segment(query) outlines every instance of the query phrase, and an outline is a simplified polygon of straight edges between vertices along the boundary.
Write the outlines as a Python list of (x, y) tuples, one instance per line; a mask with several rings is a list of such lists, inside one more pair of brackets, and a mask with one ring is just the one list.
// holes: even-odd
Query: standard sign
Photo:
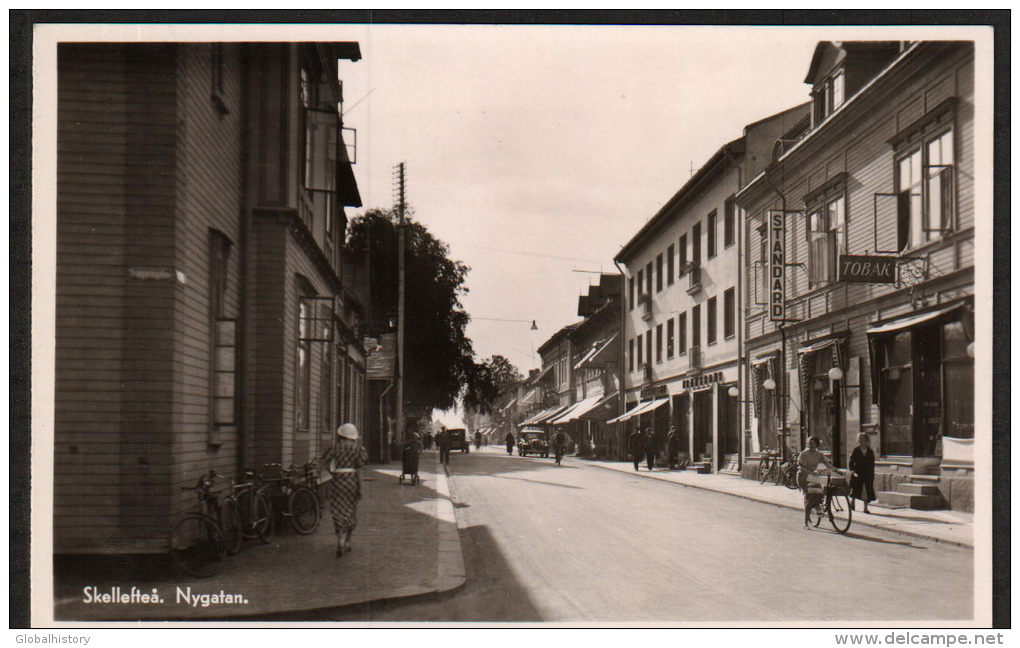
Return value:
[(851, 255), (839, 255), (839, 281), (850, 283), (896, 283), (896, 259), (887, 256)]
[(785, 320), (785, 213), (780, 212), (769, 212), (769, 281), (770, 285), (769, 294), (769, 312), (770, 320), (777, 321)]

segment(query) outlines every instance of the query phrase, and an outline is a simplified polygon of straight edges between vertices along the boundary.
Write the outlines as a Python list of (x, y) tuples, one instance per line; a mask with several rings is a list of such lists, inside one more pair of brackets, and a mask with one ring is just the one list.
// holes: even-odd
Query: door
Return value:
[(914, 333), (914, 351), (917, 370), (914, 399), (916, 403), (913, 440), (915, 458), (933, 458), (939, 455), (943, 414), (941, 364), (941, 325), (918, 327)]
[(712, 390), (702, 390), (693, 394), (693, 430), (692, 459), (696, 461), (709, 457), (709, 447), (712, 437), (711, 431), (712, 409)]
[(673, 398), (673, 424), (676, 427), (678, 435), (678, 446), (680, 455), (690, 457), (690, 423), (689, 419), (690, 411), (690, 400), (688, 394), (684, 394)]
[(831, 452), (832, 462), (838, 466), (842, 466), (842, 441), (840, 423), (842, 411), (839, 390), (833, 390), (827, 372), (834, 366), (831, 349), (824, 349), (813, 353), (808, 365), (811, 372), (809, 376), (808, 431), (810, 435), (817, 436), (821, 441), (822, 451)]
[(738, 406), (738, 399), (729, 395), (728, 389), (720, 386), (718, 390), (719, 396), (718, 436), (720, 447), (718, 455), (720, 468), (724, 466), (726, 455), (739, 455)]

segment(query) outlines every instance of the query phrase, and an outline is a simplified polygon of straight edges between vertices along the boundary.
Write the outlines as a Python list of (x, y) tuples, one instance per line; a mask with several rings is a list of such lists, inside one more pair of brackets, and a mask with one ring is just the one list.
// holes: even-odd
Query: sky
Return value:
[(470, 266), (463, 305), (472, 318), (467, 332), (479, 357), (504, 354), (523, 372), (541, 364), (536, 349), (559, 328), (576, 320), (577, 299), (602, 272), (617, 272), (612, 259), (621, 247), (722, 144), (741, 135), (743, 126), (807, 100), (809, 87), (802, 83), (818, 38), (775, 34), (770, 38), (747, 29), (619, 26), (351, 26), (350, 37), (360, 42), (362, 61), (341, 63), (346, 126), (358, 129), (356, 176), (366, 209), (393, 205), (393, 166), (406, 162), (407, 198), (418, 220), (450, 246), (450, 256)]

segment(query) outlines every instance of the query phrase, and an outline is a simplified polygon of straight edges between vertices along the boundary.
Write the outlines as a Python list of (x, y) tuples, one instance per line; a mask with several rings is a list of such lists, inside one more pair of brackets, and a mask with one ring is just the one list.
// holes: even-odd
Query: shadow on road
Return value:
[[(901, 541), (885, 539), (873, 536), (847, 532), (845, 536), (853, 539), (886, 544), (898, 545), (914, 549), (927, 550), (927, 547), (914, 544), (912, 541)], [(836, 533), (834, 530), (829, 533)]]
[(947, 524), (946, 520), (920, 516), (900, 515), (896, 515), (885, 513), (878, 513), (873, 510), (865, 515), (890, 519), (891, 520), (904, 520), (914, 522), (926, 522), (930, 523)]
[(583, 487), (560, 483), (552, 482), (521, 477), (516, 477), (497, 475), (492, 475), (494, 478), (501, 479), (529, 482), (539, 484), (554, 486), (571, 489), (583, 490)]

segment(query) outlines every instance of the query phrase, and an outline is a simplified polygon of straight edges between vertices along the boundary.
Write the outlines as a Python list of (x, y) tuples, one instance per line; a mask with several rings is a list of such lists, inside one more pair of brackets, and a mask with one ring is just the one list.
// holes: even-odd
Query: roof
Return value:
[(577, 322), (563, 327), (555, 333), (537, 349), (540, 355), (541, 355), (548, 351), (557, 343), (563, 339), (572, 331), (583, 322)]
[(647, 243), (674, 215), (674, 210), (698, 194), (708, 180), (713, 179), (725, 169), (725, 154), (730, 153), (743, 153), (743, 136), (723, 145), (716, 152), (674, 195), (623, 247), (614, 258), (615, 261), (624, 263), (635, 255), (637, 251)]
[[(813, 85), (821, 76), (829, 72), (835, 64), (839, 62), (841, 53), (856, 49), (861, 50), (869, 50), (898, 49), (901, 41), (821, 41), (816, 46), (804, 83)], [(831, 61), (830, 65), (822, 67), (827, 60)]]

